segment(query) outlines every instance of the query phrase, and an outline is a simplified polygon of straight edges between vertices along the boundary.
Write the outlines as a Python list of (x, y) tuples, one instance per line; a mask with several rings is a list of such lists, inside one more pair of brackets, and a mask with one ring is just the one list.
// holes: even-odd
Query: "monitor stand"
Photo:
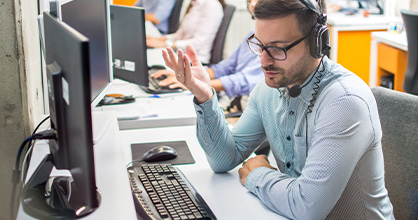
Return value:
[[(76, 185), (72, 180), (72, 176), (58, 176), (50, 177), (50, 174), (54, 166), (53, 163), (53, 158), (51, 154), (46, 155), (29, 180), (22, 191), (20, 200), (24, 211), (29, 215), (39, 219), (73, 219), (83, 217), (93, 212), (95, 209), (85, 206), (80, 199)], [(100, 201), (100, 195), (97, 191), (98, 200)]]

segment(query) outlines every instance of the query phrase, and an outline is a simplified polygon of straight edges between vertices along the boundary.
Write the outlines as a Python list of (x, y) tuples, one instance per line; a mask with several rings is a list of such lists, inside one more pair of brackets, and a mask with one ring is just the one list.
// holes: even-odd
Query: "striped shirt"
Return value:
[[(197, 115), (197, 136), (212, 168), (216, 172), (226, 172), (241, 164), (256, 148), (263, 140), (268, 139), (278, 170), (261, 167), (252, 171), (247, 178), (245, 186), (248, 190), (258, 196), (265, 205), (278, 214), (293, 219), (394, 219), (392, 206), (384, 182), (384, 164), (381, 143), (382, 133), (375, 99), (368, 86), (357, 76), (325, 57), (323, 72), (315, 74), (315, 78), (304, 87), (301, 94), (295, 98), (290, 97), (286, 89), (276, 89), (268, 87), (264, 80), (257, 84), (251, 94), (245, 111), (234, 128), (230, 131), (215, 97), (199, 105), (195, 104)], [(311, 113), (306, 114), (317, 81), (316, 76), (320, 78), (318, 94)], [(306, 122), (308, 127), (306, 135)]]

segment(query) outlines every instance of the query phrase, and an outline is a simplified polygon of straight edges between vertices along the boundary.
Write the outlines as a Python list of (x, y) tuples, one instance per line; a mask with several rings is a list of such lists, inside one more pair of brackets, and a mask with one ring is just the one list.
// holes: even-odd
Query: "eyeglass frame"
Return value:
[[(261, 56), (263, 51), (266, 51), (269, 56), (274, 60), (283, 61), (287, 59), (287, 51), (289, 50), (300, 43), (308, 37), (310, 36), (310, 33), (307, 35), (297, 40), (289, 45), (285, 47), (271, 46), (265, 46), (261, 44), (251, 41), (254, 37), (255, 39), (255, 33), (254, 33), (249, 37), (247, 39), (247, 43), (249, 47), (250, 50), (255, 54), (259, 56)], [(283, 59), (274, 58), (271, 54), (268, 48), (277, 48), (283, 50), (285, 55), (285, 58)], [(256, 45), (260, 48), (262, 49), (260, 54), (258, 51), (254, 51), (250, 44), (252, 44)]]

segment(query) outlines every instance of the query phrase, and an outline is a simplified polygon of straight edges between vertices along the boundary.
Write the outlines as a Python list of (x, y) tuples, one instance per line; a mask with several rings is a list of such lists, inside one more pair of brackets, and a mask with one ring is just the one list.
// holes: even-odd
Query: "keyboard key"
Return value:
[[(139, 199), (135, 203), (137, 212), (141, 217), (141, 219), (207, 219), (212, 220), (216, 219), (209, 207), (207, 205), (198, 194), (190, 185), (183, 175), (176, 168), (170, 165), (146, 164), (141, 166), (128, 168), (128, 172), (130, 175), (130, 181), (134, 199)], [(139, 196), (138, 192), (145, 196), (138, 197), (134, 196), (136, 191), (138, 196)]]

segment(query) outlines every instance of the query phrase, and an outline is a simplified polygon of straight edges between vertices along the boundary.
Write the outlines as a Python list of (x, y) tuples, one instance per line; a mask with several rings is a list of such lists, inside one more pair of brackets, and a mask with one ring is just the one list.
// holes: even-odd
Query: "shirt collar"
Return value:
[(318, 73), (316, 68), (313, 72), (312, 72), (302, 85), (306, 84), (313, 76), (313, 79), (304, 87), (302, 89), (301, 94), (296, 98), (300, 98), (303, 101), (308, 104), (312, 98), (312, 93), (314, 93), (314, 88), (318, 87), (317, 86), (318, 78), (319, 76), (319, 81), (318, 86), (319, 84), (318, 92), (321, 88), (321, 85), (323, 81), (323, 80), (328, 73), (329, 72), (331, 64), (329, 60), (326, 56), (323, 58), (323, 62), (321, 62), (318, 71)]

